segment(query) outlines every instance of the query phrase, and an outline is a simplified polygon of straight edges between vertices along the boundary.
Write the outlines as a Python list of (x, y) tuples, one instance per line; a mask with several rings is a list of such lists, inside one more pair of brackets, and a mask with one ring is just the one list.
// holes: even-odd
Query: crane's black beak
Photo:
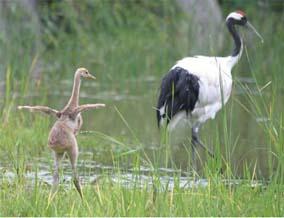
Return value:
[(253, 31), (260, 39), (262, 43), (264, 43), (264, 39), (263, 38), (258, 32), (255, 28), (251, 23), (247, 21), (246, 26), (247, 27), (248, 27), (253, 30)]

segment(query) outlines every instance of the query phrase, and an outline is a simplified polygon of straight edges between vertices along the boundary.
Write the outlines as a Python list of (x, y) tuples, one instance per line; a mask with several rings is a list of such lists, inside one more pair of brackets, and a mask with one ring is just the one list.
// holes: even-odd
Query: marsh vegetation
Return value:
[[(265, 1), (250, 2), (228, 1), (219, 3), (224, 18), (232, 9), (240, 8), (246, 11), (248, 17), (264, 38), (263, 45), (250, 31), (242, 31), (246, 47), (241, 60), (233, 70), (234, 87), (230, 100), (213, 121), (209, 121), (200, 132), (204, 142), (217, 152), (217, 160), (212, 160), (200, 149), (197, 174), (191, 174), (190, 149), (186, 146), (169, 146), (158, 131), (155, 116), (155, 109), (160, 79), (180, 57), (197, 54), (226, 56), (231, 50), (233, 43), (223, 22), (220, 30), (224, 33), (222, 46), (211, 43), (209, 47), (200, 48), (201, 53), (190, 49), (196, 39), (190, 27), (191, 18), (172, 1), (96, 1), (78, 1), (42, 2), (36, 6), (37, 17), (23, 9), (21, 3), (7, 1), (2, 7), (2, 15), (0, 39), (1, 116), (0, 135), (0, 216), (284, 216), (284, 210), (284, 121), (283, 112), (284, 92), (283, 88), (284, 32), (283, 25), (284, 19), (283, 4), (270, 4)], [(104, 110), (90, 111), (84, 114), (85, 123), (78, 137), (79, 150), (78, 172), (83, 185), (83, 202), (71, 182), (71, 169), (67, 159), (63, 161), (59, 191), (51, 202), (48, 198), (51, 186), (53, 164), (47, 144), (48, 133), (55, 120), (51, 117), (23, 113), (15, 108), (19, 105), (47, 105), (57, 109), (62, 108), (70, 96), (74, 71), (79, 66), (84, 66), (97, 77), (96, 81), (82, 83), (80, 104), (101, 102), (107, 104)]]

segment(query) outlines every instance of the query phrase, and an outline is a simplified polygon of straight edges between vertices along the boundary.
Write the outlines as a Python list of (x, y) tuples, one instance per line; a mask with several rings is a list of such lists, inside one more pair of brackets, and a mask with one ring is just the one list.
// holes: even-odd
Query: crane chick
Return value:
[(18, 109), (26, 109), (32, 112), (41, 112), (56, 117), (57, 119), (49, 133), (48, 140), (48, 144), (49, 148), (53, 151), (54, 157), (53, 191), (53, 193), (56, 191), (59, 183), (59, 168), (60, 162), (64, 154), (67, 153), (71, 162), (72, 170), (73, 181), (76, 188), (82, 199), (83, 196), (76, 167), (79, 152), (78, 151), (78, 145), (76, 137), (83, 123), (81, 112), (92, 109), (96, 109), (101, 107), (105, 107), (105, 104), (91, 104), (79, 105), (79, 94), (80, 90), (81, 78), (95, 79), (95, 77), (89, 73), (88, 69), (82, 68), (78, 68), (75, 73), (74, 80), (73, 88), (71, 96), (66, 106), (62, 110), (58, 111), (54, 109), (44, 106), (18, 106)]

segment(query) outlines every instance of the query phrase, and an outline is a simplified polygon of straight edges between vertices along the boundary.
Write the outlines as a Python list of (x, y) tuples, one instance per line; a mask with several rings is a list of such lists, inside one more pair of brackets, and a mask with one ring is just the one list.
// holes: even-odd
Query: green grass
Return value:
[(147, 186), (140, 188), (133, 188), (129, 189), (119, 185), (110, 183), (109, 180), (103, 180), (93, 185), (87, 185), (83, 187), (84, 197), (83, 202), (74, 188), (61, 189), (51, 202), (49, 199), (49, 187), (36, 180), (35, 184), (30, 184), (29, 182), (17, 181), (11, 184), (1, 182), (1, 196), (2, 202), (0, 215), (3, 216), (282, 216), (284, 212), (284, 208), (282, 203), (284, 199), (283, 193), (284, 189), (283, 185), (273, 183), (266, 187), (260, 187), (252, 188), (245, 183), (232, 188), (227, 187), (220, 183), (218, 179), (211, 179), (207, 188), (198, 188), (190, 190), (184, 190), (177, 186), (172, 190), (154, 190), (152, 186)]
[[(50, 124), (45, 117), (25, 115), (21, 113), (15, 115), (14, 119), (5, 127), (1, 128), (2, 141), (1, 146), (1, 159), (5, 163), (1, 171), (1, 175), (10, 170), (17, 176), (10, 182), (5, 176), (1, 180), (0, 198), (2, 202), (0, 206), (0, 216), (282, 216), (284, 212), (284, 207), (282, 203), (284, 199), (283, 193), (284, 189), (283, 182), (283, 162), (278, 162), (278, 169), (272, 172), (273, 177), (261, 186), (251, 187), (250, 181), (256, 179), (255, 174), (250, 174), (250, 170), (244, 169), (245, 174), (243, 182), (237, 185), (228, 186), (222, 180), (230, 178), (233, 182), (237, 177), (232, 174), (229, 162), (225, 174), (221, 175), (216, 171), (216, 163), (210, 161), (206, 163), (203, 169), (205, 173), (202, 177), (208, 179), (208, 185), (204, 187), (198, 187), (191, 189), (183, 189), (179, 185), (180, 173), (172, 174), (176, 184), (173, 189), (161, 185), (160, 177), (164, 175), (157, 168), (165, 166), (164, 155), (168, 148), (163, 145), (154, 152), (154, 157), (150, 158), (145, 153), (146, 146), (142, 150), (126, 142), (136, 141), (135, 136), (131, 139), (115, 138), (98, 133), (94, 136), (86, 134), (79, 137), (80, 148), (85, 149), (92, 144), (95, 160), (102, 163), (111, 161), (115, 169), (114, 173), (102, 172), (103, 177), (94, 184), (87, 184), (83, 186), (84, 200), (81, 200), (72, 183), (65, 183), (51, 202), (49, 198), (50, 187), (36, 176), (34, 182), (24, 176), (28, 172), (36, 172), (40, 171), (39, 162), (33, 160), (34, 156), (45, 156), (47, 151), (46, 144), (47, 133)], [(153, 178), (154, 186), (149, 183), (139, 187), (139, 181), (133, 180), (129, 187), (111, 181), (110, 176), (123, 174), (129, 165), (138, 169), (134, 174), (140, 175), (140, 168), (145, 167), (153, 170), (149, 176)], [(35, 119), (28, 128), (28, 124), (31, 118)], [(52, 169), (52, 161), (49, 161), (49, 168)], [(100, 145), (101, 137), (105, 143)], [(279, 156), (281, 151), (276, 151)], [(106, 155), (112, 160), (107, 160)], [(109, 147), (104, 147), (106, 143)], [(96, 153), (101, 150), (100, 154)], [(189, 181), (193, 178), (189, 177)]]
[[(158, 139), (153, 136), (158, 133), (154, 124), (154, 111), (150, 107), (155, 106), (156, 92), (160, 78), (176, 60), (188, 54), (190, 49), (181, 43), (188, 35), (179, 28), (180, 21), (186, 18), (171, 1), (137, 1), (135, 5), (128, 1), (84, 1), (84, 5), (62, 2), (48, 7), (44, 4), (40, 5), (42, 27), (38, 30), (34, 28), (34, 21), (18, 4), (11, 4), (5, 11), (5, 21), (14, 27), (0, 33), (1, 58), (0, 77), (5, 83), (5, 91), (1, 100), (0, 151), (0, 216), (284, 216), (284, 159), (283, 74), (284, 46), (283, 13), (271, 10), (265, 10), (252, 5), (247, 6), (246, 11), (252, 23), (264, 37), (265, 43), (261, 45), (258, 39), (246, 34), (246, 47), (241, 61), (233, 71), (235, 85), (234, 90), (243, 90), (244, 94), (240, 96), (234, 93), (230, 101), (214, 120), (205, 125), (201, 133), (206, 144), (213, 145), (217, 155), (217, 161), (212, 160), (202, 161), (200, 176), (208, 181), (208, 186), (189, 189), (179, 187), (180, 173), (173, 173), (175, 184), (173, 189), (161, 186), (161, 179), (164, 174), (158, 169), (165, 167), (186, 171), (192, 169), (189, 161), (190, 151), (186, 147), (177, 155), (174, 148), (169, 147), (163, 137), (157, 146), (153, 146)], [(45, 167), (52, 172), (52, 159), (46, 144), (48, 132), (54, 120), (48, 117), (15, 111), (18, 104), (55, 104), (49, 95), (55, 90), (63, 91), (60, 80), (72, 80), (74, 70), (79, 66), (84, 66), (95, 73), (99, 81), (92, 91), (139, 96), (142, 104), (137, 101), (121, 102), (107, 99), (92, 99), (92, 101), (108, 101), (107, 115), (103, 110), (98, 112), (95, 120), (85, 118), (86, 130), (97, 131), (79, 135), (78, 140), (81, 151), (91, 151), (93, 155), (92, 160), (100, 164), (113, 166), (113, 171), (87, 172), (83, 173), (102, 174), (102, 178), (95, 184), (90, 183), (83, 186), (84, 200), (82, 201), (71, 183), (65, 182), (53, 200), (49, 200), (50, 186), (36, 176), (33, 180), (25, 177), (27, 173), (41, 171), (41, 162), (34, 157), (42, 157), (48, 160)], [(141, 187), (135, 179), (128, 187), (110, 180), (112, 173), (118, 176), (126, 172), (130, 168), (136, 169), (133, 175), (141, 175), (143, 168), (151, 169), (149, 176), (154, 182), (154, 186), (149, 183)], [(32, 78), (32, 74), (38, 64), (43, 68), (40, 83), (35, 83)], [(239, 76), (248, 76), (256, 82), (254, 88), (239, 81)], [(141, 85), (146, 77), (153, 77), (157, 79), (154, 85)], [(261, 150), (265, 144), (265, 151), (260, 160), (256, 160), (253, 151)], [(238, 185), (228, 186), (222, 181), (227, 180), (234, 181), (241, 178), (242, 182)], [(34, 92), (39, 92), (43, 98), (26, 98)], [(263, 181), (263, 185), (252, 188), (251, 181)], [(15, 176), (11, 181), (5, 175), (11, 171)], [(57, 107), (64, 104), (63, 98), (55, 102)], [(268, 118), (266, 122), (255, 122), (260, 117)], [(222, 175), (217, 172), (221, 165), (224, 171)], [(245, 125), (249, 125), (245, 132), (241, 128)], [(232, 8), (223, 8), (225, 14)], [(21, 22), (22, 18), (33, 22)], [(248, 122), (243, 126), (239, 122)], [(150, 117), (144, 119), (145, 114)], [(144, 103), (143, 107), (137, 108)]]

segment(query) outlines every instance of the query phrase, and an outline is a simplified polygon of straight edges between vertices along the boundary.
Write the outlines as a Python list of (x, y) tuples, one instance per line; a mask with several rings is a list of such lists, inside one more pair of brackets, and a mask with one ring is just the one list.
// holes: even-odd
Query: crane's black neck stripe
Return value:
[[(171, 70), (170, 70), (168, 74), (164, 76), (160, 89), (160, 93), (157, 106), (158, 110), (157, 111), (157, 115), (158, 127), (162, 118), (166, 118), (168, 123), (172, 118), (176, 114), (181, 111), (186, 111), (187, 114), (192, 111), (193, 111), (199, 95), (199, 79), (196, 75), (189, 73), (185, 68), (177, 67)], [(165, 107), (164, 113), (159, 110), (164, 107)]]
[(242, 23), (238, 23), (238, 22), (231, 18), (229, 18), (226, 23), (229, 31), (231, 34), (234, 40), (235, 44), (234, 51), (233, 49), (232, 55), (233, 57), (237, 56), (240, 52), (241, 48), (241, 39), (237, 31), (236, 30), (235, 26), (236, 24), (240, 25), (244, 25)]

